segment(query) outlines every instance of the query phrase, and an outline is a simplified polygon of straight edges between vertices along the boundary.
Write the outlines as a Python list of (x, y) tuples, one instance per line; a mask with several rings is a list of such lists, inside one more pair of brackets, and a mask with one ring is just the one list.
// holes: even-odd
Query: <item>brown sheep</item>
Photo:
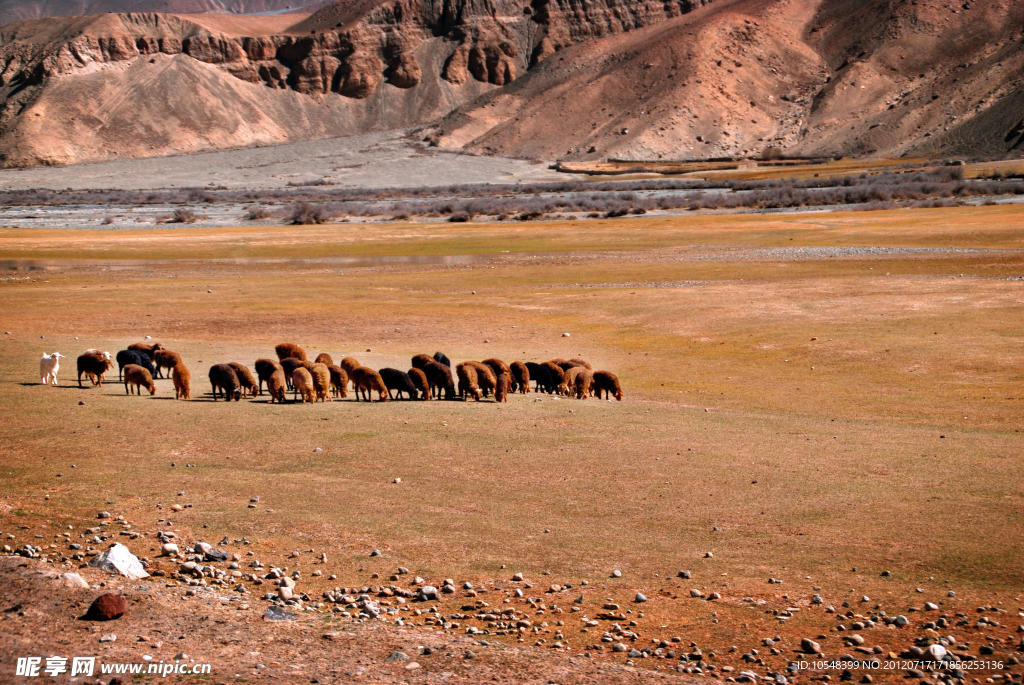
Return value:
[(583, 367), (583, 365), (575, 361), (558, 359), (556, 360), (550, 360), (556, 364), (565, 372), (572, 368)]
[(513, 384), (512, 389), (514, 392), (518, 386), (518, 391), (522, 394), (530, 393), (530, 377), (529, 370), (524, 362), (514, 361), (510, 366)]
[(431, 388), (426, 375), (421, 369), (411, 367), (407, 373), (420, 394), (420, 400), (430, 400)]
[(302, 360), (292, 357), (291, 357), (280, 360), (280, 364), (284, 372), (286, 379), (286, 384), (289, 389), (291, 389), (291, 383), (294, 370), (302, 366)]
[(156, 378), (162, 378), (161, 370), (165, 368), (168, 369), (168, 376), (170, 376), (170, 371), (178, 364), (183, 362), (182, 357), (178, 353), (165, 349), (160, 349), (153, 351), (152, 360), (157, 372)]
[(283, 369), (278, 366), (267, 379), (267, 390), (271, 397), (271, 402), (284, 403), (286, 398), (286, 387), (287, 385)]
[(483, 361), (482, 363), (490, 367), (495, 375), (496, 377), (502, 373), (508, 374), (511, 378), (511, 371), (509, 365), (499, 359), (491, 358)]
[(255, 397), (258, 393), (258, 383), (247, 367), (240, 363), (236, 362), (228, 362), (228, 364), (235, 372), (241, 388), (241, 393), (243, 397), (249, 395)]
[(542, 366), (547, 368), (551, 376), (551, 379), (555, 388), (563, 383), (565, 373), (559, 365), (553, 361), (543, 362)]
[(346, 398), (347, 396), (348, 376), (345, 370), (335, 364), (328, 367), (330, 375), (331, 392), (335, 397)]
[(558, 387), (558, 394), (570, 397), (574, 396), (576, 392), (576, 379), (580, 373), (587, 370), (583, 367), (573, 367), (566, 371), (562, 382)]
[(137, 351), (144, 352), (152, 359), (156, 351), (164, 349), (161, 343), (148, 344), (150, 343), (137, 343), (128, 346), (127, 349)]
[(292, 385), (294, 390), (293, 401), (297, 399), (297, 395), (301, 393), (302, 398), (301, 403), (314, 403), (314, 385), (312, 376), (309, 370), (300, 366), (293, 371), (292, 378)]
[(173, 367), (171, 374), (175, 390), (175, 399), (191, 399), (190, 386), (191, 375), (184, 363), (179, 363)]
[(281, 343), (274, 348), (279, 360), (283, 360), (288, 358), (293, 357), (299, 360), (307, 360), (308, 358), (305, 350), (300, 346), (293, 343)]
[(231, 400), (240, 401), (241, 395), (241, 387), (237, 375), (232, 367), (226, 364), (216, 364), (211, 367), (208, 374), (208, 377), (211, 383), (214, 401), (217, 401), (218, 395), (218, 390), (222, 391), (226, 401), (230, 402)]
[(550, 362), (555, 364), (561, 367), (564, 365), (568, 364), (568, 361), (563, 358), (551, 358)]
[(510, 390), (511, 381), (510, 376), (508, 373), (503, 372), (497, 375), (497, 383), (495, 391), (495, 402), (507, 402), (507, 398)]
[(469, 363), (464, 362), (457, 365), (456, 369), (458, 380), (458, 389), (460, 397), (465, 400), (467, 395), (471, 396), (477, 401), (481, 400), (482, 394), (478, 384), (478, 376), (476, 367)]
[(134, 386), (135, 394), (141, 395), (141, 387), (145, 386), (151, 395), (155, 395), (156, 389), (152, 376), (148, 370), (138, 365), (127, 365), (123, 370), (123, 375), (126, 394), (132, 394), (130, 390), (130, 386)]
[(573, 358), (567, 361), (569, 363), (584, 367), (584, 368), (592, 370), (592, 365), (588, 362), (580, 358)]
[(575, 395), (577, 399), (586, 399), (591, 394), (594, 372), (588, 369), (583, 369), (576, 375), (575, 382)]
[(322, 402), (329, 401), (333, 401), (331, 394), (331, 375), (329, 367), (325, 364), (321, 363), (314, 363), (310, 370), (312, 377), (316, 400)]
[(358, 368), (362, 366), (360, 362), (356, 359), (352, 357), (344, 357), (340, 363), (340, 367), (345, 370), (351, 380), (352, 370)]
[(455, 383), (450, 367), (437, 361), (428, 355), (422, 354), (412, 357), (412, 367), (422, 370), (427, 377), (433, 393), (439, 400), (443, 389), (446, 399), (453, 399), (456, 395)]
[(372, 391), (377, 391), (379, 395), (379, 401), (383, 402), (389, 400), (388, 391), (383, 380), (377, 371), (366, 367), (360, 366), (349, 371), (349, 378), (353, 383), (356, 395), (356, 400), (359, 401), (362, 392), (367, 402), (372, 400)]
[(77, 359), (78, 381), (79, 388), (83, 386), (81, 380), (83, 374), (92, 381), (93, 385), (101, 386), (104, 379), (105, 373), (111, 369), (113, 365), (109, 358), (109, 355), (104, 356), (104, 353), (81, 354)]
[(254, 365), (257, 375), (259, 381), (257, 391), (257, 395), (262, 394), (262, 389), (263, 383), (268, 381), (275, 371), (282, 368), (281, 364), (277, 361), (265, 358), (257, 359)]
[(334, 362), (330, 354), (323, 352), (318, 355), (315, 360), (315, 363), (321, 363), (329, 367), (334, 366)]
[(596, 371), (593, 375), (593, 388), (596, 396), (600, 399), (603, 390), (606, 398), (610, 399), (609, 394), (613, 395), (617, 401), (621, 401), (623, 396), (620, 384), (616, 375), (607, 371)]
[(497, 379), (495, 373), (490, 366), (480, 362), (470, 361), (465, 363), (474, 366), (477, 371), (477, 379), (479, 387), (485, 397), (489, 396), (495, 390), (497, 383)]

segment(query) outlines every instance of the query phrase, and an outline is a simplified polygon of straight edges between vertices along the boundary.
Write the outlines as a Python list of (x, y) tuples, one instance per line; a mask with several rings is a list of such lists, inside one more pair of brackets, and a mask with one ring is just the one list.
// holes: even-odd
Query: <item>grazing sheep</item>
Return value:
[(427, 378), (432, 390), (439, 400), (443, 389), (446, 399), (456, 398), (455, 382), (450, 367), (437, 361), (428, 355), (422, 354), (412, 357), (412, 366), (423, 371)]
[(497, 379), (494, 371), (487, 365), (480, 362), (470, 361), (464, 363), (471, 365), (477, 369), (477, 379), (479, 387), (485, 398), (495, 391), (497, 383)]
[(390, 393), (395, 390), (398, 399), (402, 399), (402, 392), (407, 393), (409, 399), (413, 400), (418, 399), (418, 393), (415, 385), (408, 374), (397, 369), (389, 368), (381, 368), (378, 373), (386, 386), (390, 400), (396, 398)]
[(144, 353), (152, 359), (156, 351), (164, 349), (161, 343), (156, 343), (151, 344), (147, 343), (134, 343), (136, 344), (129, 345), (127, 349)]
[(589, 370), (592, 370), (592, 365), (588, 362), (580, 358), (573, 358), (568, 360), (568, 362), (577, 366), (581, 366)]
[(467, 395), (470, 395), (477, 401), (481, 400), (482, 394), (478, 384), (478, 376), (476, 367), (468, 363), (459, 363), (456, 368), (458, 380), (458, 389), (460, 397), (465, 400)]
[(293, 388), (291, 382), (294, 370), (302, 366), (302, 361), (296, 358), (290, 357), (280, 360), (280, 364), (284, 372), (286, 379), (286, 384), (289, 389)]
[(293, 371), (292, 378), (292, 385), (294, 390), (293, 401), (297, 399), (297, 395), (301, 394), (302, 398), (301, 403), (314, 403), (314, 385), (312, 375), (309, 370), (300, 366)]
[(254, 397), (258, 394), (258, 384), (249, 369), (242, 364), (237, 362), (228, 362), (228, 364), (235, 372), (239, 382), (243, 396), (250, 395)]
[(510, 374), (503, 372), (497, 375), (497, 383), (495, 391), (495, 402), (507, 402), (507, 398), (510, 390), (511, 382)]
[(101, 386), (106, 372), (112, 368), (112, 364), (109, 358), (105, 357), (101, 354), (81, 354), (77, 359), (78, 383), (79, 387), (82, 387), (81, 379), (83, 374), (92, 381), (93, 385)]
[(98, 355), (109, 361), (111, 360), (111, 356), (109, 352), (101, 350), (95, 348), (91, 348), (86, 350), (83, 354)]
[(231, 400), (240, 401), (241, 395), (241, 386), (235, 371), (229, 364), (218, 364), (211, 367), (208, 375), (211, 383), (214, 402), (218, 397), (218, 390), (223, 391), (225, 400), (230, 402)]
[(172, 379), (175, 390), (175, 399), (191, 399), (190, 385), (191, 377), (190, 373), (184, 363), (179, 363), (173, 367), (171, 374)]
[(318, 355), (315, 360), (316, 363), (321, 363), (329, 367), (334, 365), (333, 359), (329, 353), (323, 352)]
[(517, 389), (522, 394), (530, 393), (530, 372), (526, 365), (522, 362), (516, 361), (511, 364), (510, 368), (512, 380), (512, 384), (511, 388), (514, 393)]
[(141, 395), (141, 387), (145, 386), (151, 395), (155, 395), (156, 389), (151, 373), (146, 369), (140, 366), (131, 364), (124, 367), (123, 375), (126, 394), (131, 394), (130, 390), (130, 386), (134, 386), (135, 394)]
[(51, 384), (58, 385), (57, 376), (59, 369), (59, 359), (65, 357), (58, 352), (50, 354), (42, 354), (40, 361), (40, 371), (41, 383), (45, 385)]
[(309, 370), (311, 374), (316, 398), (319, 402), (333, 401), (331, 394), (331, 375), (328, 365), (321, 363), (314, 363), (313, 368)]
[(257, 359), (254, 365), (257, 375), (259, 381), (257, 390), (257, 394), (262, 394), (263, 383), (269, 379), (275, 371), (282, 368), (281, 364), (277, 361), (265, 358)]
[(351, 381), (352, 370), (362, 366), (358, 360), (352, 357), (346, 357), (341, 360), (339, 365), (347, 374)]
[(452, 364), (450, 360), (446, 355), (439, 351), (434, 353), (433, 358), (434, 360), (451, 368)]
[(535, 390), (539, 392), (554, 392), (556, 386), (554, 382), (550, 371), (547, 366), (528, 361), (526, 364), (530, 379), (535, 382)]
[(593, 387), (596, 396), (600, 399), (603, 390), (606, 398), (610, 399), (609, 394), (613, 395), (617, 401), (621, 401), (623, 395), (619, 381), (616, 375), (607, 371), (596, 371), (593, 375)]
[(162, 378), (161, 370), (164, 368), (168, 369), (168, 377), (171, 371), (177, 364), (184, 362), (182, 358), (178, 353), (165, 349), (160, 349), (153, 352), (152, 359), (156, 368), (156, 378)]
[(283, 360), (292, 357), (301, 360), (307, 360), (308, 358), (306, 352), (301, 346), (291, 343), (281, 343), (274, 348), (279, 360)]
[(557, 386), (562, 384), (564, 380), (564, 372), (561, 367), (552, 361), (548, 361), (541, 364), (548, 369), (551, 376), (552, 385), (554, 389), (549, 391), (553, 393), (557, 390)]
[(482, 363), (490, 367), (496, 377), (502, 373), (509, 375), (511, 379), (511, 371), (509, 365), (499, 359), (491, 358), (483, 361)]
[(557, 360), (550, 360), (557, 365), (565, 372), (572, 368), (578, 368), (576, 367), (584, 368), (583, 365), (571, 360), (555, 359)]
[(315, 363), (307, 360), (302, 360), (304, 361), (300, 361), (300, 366), (308, 370), (312, 375), (314, 368)]
[(147, 353), (142, 351), (126, 349), (118, 352), (116, 356), (116, 360), (119, 366), (119, 379), (123, 374), (123, 370), (125, 366), (132, 364), (143, 367), (149, 371), (152, 376), (157, 375), (156, 369)]
[(367, 401), (372, 401), (372, 391), (377, 391), (379, 396), (379, 402), (387, 401), (389, 397), (387, 388), (383, 380), (378, 372), (372, 369), (360, 366), (349, 372), (349, 378), (353, 383), (356, 395), (356, 399), (358, 402), (362, 393)]
[(568, 361), (563, 358), (551, 358), (550, 362), (560, 366), (560, 367), (564, 364), (568, 364)]
[(430, 400), (431, 392), (430, 384), (425, 373), (420, 369), (411, 367), (407, 373), (420, 394), (418, 399), (425, 400)]
[(571, 397), (575, 395), (576, 389), (576, 377), (582, 372), (587, 370), (583, 367), (573, 367), (566, 371), (562, 382), (558, 387), (558, 394)]
[(287, 385), (283, 369), (279, 365), (267, 379), (267, 389), (272, 402), (284, 403), (286, 398), (285, 394)]
[(348, 376), (345, 370), (335, 364), (328, 367), (330, 375), (331, 392), (335, 397), (346, 398), (347, 396)]
[(575, 378), (575, 395), (577, 399), (585, 399), (591, 394), (594, 372), (588, 369), (582, 368)]

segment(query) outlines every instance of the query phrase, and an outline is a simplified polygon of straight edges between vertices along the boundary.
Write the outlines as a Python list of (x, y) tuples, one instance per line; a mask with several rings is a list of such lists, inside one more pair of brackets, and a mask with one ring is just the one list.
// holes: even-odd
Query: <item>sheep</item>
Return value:
[(242, 396), (250, 395), (254, 397), (258, 394), (258, 384), (249, 369), (242, 364), (237, 362), (228, 362), (228, 364), (235, 372), (241, 387)]
[(136, 344), (129, 345), (127, 349), (144, 353), (152, 359), (156, 351), (164, 349), (163, 345), (159, 343), (148, 344), (150, 343), (134, 343)]
[(321, 363), (329, 367), (334, 365), (333, 359), (329, 353), (323, 352), (318, 355), (315, 360), (315, 363)]
[(528, 361), (526, 364), (531, 380), (535, 381), (535, 390), (539, 392), (553, 392), (556, 386), (555, 385), (550, 371), (547, 366)]
[(283, 360), (292, 357), (301, 360), (307, 360), (307, 356), (306, 352), (301, 346), (291, 343), (283, 343), (274, 347), (279, 360)]
[(398, 399), (402, 399), (402, 392), (407, 393), (409, 399), (418, 399), (418, 393), (415, 385), (408, 374), (397, 369), (389, 368), (381, 368), (378, 373), (386, 386), (390, 400), (395, 398), (390, 391), (395, 390)]
[(208, 374), (211, 384), (214, 401), (217, 401), (218, 395), (218, 390), (223, 391), (225, 400), (229, 402), (233, 399), (240, 402), (241, 394), (241, 386), (236, 373), (230, 365), (226, 364), (216, 364), (211, 367)]
[(561, 368), (563, 364), (568, 365), (568, 361), (563, 358), (551, 358), (550, 362), (560, 366)]
[(331, 394), (331, 376), (329, 368), (326, 364), (320, 363), (314, 363), (313, 368), (309, 370), (311, 374), (316, 400), (322, 402), (329, 401), (333, 401)]
[(590, 370), (581, 367), (581, 371), (575, 376), (575, 395), (577, 399), (586, 399), (591, 393), (594, 373)]
[(57, 374), (59, 370), (59, 359), (65, 357), (58, 352), (50, 354), (43, 354), (40, 359), (40, 371), (41, 383), (45, 385), (58, 385)]
[(564, 372), (568, 371), (569, 369), (579, 367), (583, 367), (584, 365), (572, 360), (566, 360), (559, 358), (557, 358), (550, 361), (558, 366)]
[(507, 402), (507, 398), (510, 390), (511, 380), (510, 374), (503, 372), (497, 375), (497, 384), (495, 390), (495, 402)]
[(331, 391), (334, 396), (342, 398), (347, 398), (348, 375), (345, 370), (335, 364), (328, 367), (330, 375)]
[(168, 369), (168, 377), (171, 371), (177, 364), (184, 362), (182, 358), (178, 353), (165, 349), (158, 349), (153, 354), (152, 359), (156, 368), (156, 378), (162, 377), (161, 370), (164, 368)]
[(339, 364), (342, 369), (344, 369), (351, 379), (352, 370), (361, 367), (362, 365), (358, 360), (353, 357), (344, 357)]
[(623, 396), (622, 390), (617, 376), (610, 372), (601, 370), (593, 373), (593, 387), (596, 396), (600, 399), (603, 390), (606, 398), (610, 400), (609, 394), (613, 395), (617, 401), (621, 401)]
[(95, 348), (91, 348), (86, 350), (83, 354), (97, 355), (101, 356), (108, 361), (112, 360), (109, 352), (101, 350)]
[(545, 366), (550, 372), (552, 384), (552, 389), (548, 391), (552, 393), (556, 391), (558, 385), (561, 385), (564, 380), (564, 372), (560, 366), (556, 363), (551, 361), (543, 362), (542, 366)]
[(525, 363), (518, 361), (514, 361), (510, 366), (512, 384), (511, 388), (513, 392), (517, 390), (522, 394), (526, 394), (530, 392), (530, 372)]
[(291, 382), (294, 370), (302, 366), (302, 360), (292, 357), (291, 357), (280, 360), (280, 364), (284, 372), (286, 379), (286, 384), (289, 389), (292, 387)]
[(281, 364), (277, 361), (265, 358), (261, 358), (256, 360), (254, 365), (257, 375), (259, 381), (257, 391), (258, 395), (262, 394), (263, 383), (267, 381), (269, 386), (269, 380), (276, 370), (282, 369)]
[(112, 368), (112, 364), (110, 360), (100, 354), (81, 354), (77, 359), (78, 383), (79, 387), (82, 387), (81, 379), (83, 374), (92, 381), (93, 385), (101, 386), (106, 372)]
[(420, 369), (414, 368), (410, 368), (407, 373), (420, 394), (419, 399), (426, 401), (430, 399), (431, 391), (429, 382), (425, 373)]
[(145, 386), (149, 391), (150, 395), (155, 395), (156, 389), (151, 373), (146, 369), (138, 365), (130, 364), (124, 367), (123, 375), (126, 394), (131, 394), (130, 390), (130, 386), (134, 386), (135, 390), (135, 394), (141, 395), (141, 386)]
[(294, 390), (293, 401), (297, 399), (297, 395), (301, 393), (302, 398), (301, 403), (314, 403), (314, 388), (313, 379), (310, 371), (305, 368), (300, 366), (293, 371), (292, 378), (292, 385)]
[(477, 371), (477, 378), (479, 387), (485, 397), (487, 397), (495, 390), (497, 383), (497, 379), (494, 371), (487, 365), (481, 362), (469, 361), (465, 363), (473, 366)]
[(412, 357), (412, 366), (423, 371), (427, 378), (432, 390), (439, 400), (443, 389), (446, 399), (454, 399), (456, 395), (455, 384), (450, 367), (439, 362), (427, 355), (422, 354)]
[(151, 359), (147, 353), (142, 351), (127, 349), (118, 352), (116, 356), (116, 360), (119, 366), (119, 379), (123, 374), (123, 370), (125, 366), (132, 364), (143, 367), (149, 371), (151, 375), (156, 376), (157, 374), (156, 369), (152, 363)]
[(443, 353), (438, 351), (434, 353), (433, 358), (434, 360), (451, 368), (452, 366), (450, 359)]
[(175, 399), (191, 399), (190, 387), (191, 375), (184, 363), (179, 363), (172, 368), (171, 375), (175, 390)]
[(580, 358), (573, 358), (568, 360), (568, 362), (577, 366), (581, 366), (589, 370), (592, 370), (592, 365), (588, 362)]
[(466, 363), (459, 363), (456, 368), (458, 380), (458, 389), (460, 397), (465, 400), (467, 395), (471, 395), (477, 402), (481, 399), (482, 393), (479, 387), (477, 369), (473, 365)]
[(562, 382), (558, 387), (558, 394), (571, 397), (575, 395), (576, 389), (576, 377), (582, 372), (587, 370), (583, 367), (573, 367), (566, 371)]
[(490, 367), (496, 377), (502, 373), (508, 374), (511, 379), (511, 371), (509, 365), (499, 359), (491, 358), (483, 361), (482, 363)]
[(279, 365), (267, 379), (267, 390), (271, 397), (271, 402), (285, 403), (286, 381), (283, 370)]
[(372, 401), (372, 391), (377, 391), (379, 396), (379, 401), (383, 402), (389, 400), (388, 391), (384, 382), (379, 373), (372, 369), (360, 366), (349, 372), (349, 376), (354, 386), (356, 394), (356, 400), (359, 401), (362, 392), (367, 401)]

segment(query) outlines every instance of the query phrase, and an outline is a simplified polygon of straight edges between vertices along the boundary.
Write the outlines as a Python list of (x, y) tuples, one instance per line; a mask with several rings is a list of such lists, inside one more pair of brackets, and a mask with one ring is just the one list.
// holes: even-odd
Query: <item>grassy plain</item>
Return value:
[[(1024, 240), (1024, 211), (1014, 206), (899, 211), (525, 223), (383, 225), (122, 231), (0, 231), (0, 260), (65, 260), (51, 270), (0, 283), (0, 380), (6, 405), (0, 432), (0, 528), (24, 541), (111, 510), (152, 531), (165, 518), (187, 539), (249, 538), (265, 562), (284, 563), (292, 549), (326, 550), (336, 581), (307, 579), (307, 589), (361, 583), (405, 565), (426, 578), (504, 584), (515, 571), (544, 584), (588, 581), (587, 605), (647, 592), (645, 638), (679, 634), (724, 648), (781, 630), (825, 632), (826, 616), (808, 611), (783, 626), (742, 597), (765, 598), (771, 606), (806, 605), (816, 586), (831, 605), (869, 595), (891, 613), (931, 600), (957, 611), (993, 596), (1012, 604), (1022, 591), (1019, 540), (1024, 538), (1024, 370), (1024, 280)], [(442, 350), (455, 361), (496, 356), (507, 361), (581, 356), (619, 375), (626, 393), (622, 403), (516, 395), (506, 403), (408, 402), (271, 405), (263, 401), (210, 402), (205, 374), (211, 363), (273, 356), (273, 344), (286, 340), (373, 366), (407, 368), (411, 355)], [(148, 335), (182, 354), (193, 372), (193, 402), (175, 402), (170, 381), (158, 381), (157, 397), (127, 397), (116, 381), (80, 390), (73, 383), (74, 357), (89, 346), (115, 351)], [(66, 355), (58, 388), (37, 385), (38, 356), (57, 349)], [(327, 257), (420, 257), (478, 255), (456, 264), (386, 262), (332, 263)], [(685, 599), (690, 587), (723, 593), (719, 605)], [(566, 644), (598, 640), (573, 630)], [(682, 568), (693, 571), (693, 580), (673, 579)], [(173, 503), (194, 505), (171, 516)]]

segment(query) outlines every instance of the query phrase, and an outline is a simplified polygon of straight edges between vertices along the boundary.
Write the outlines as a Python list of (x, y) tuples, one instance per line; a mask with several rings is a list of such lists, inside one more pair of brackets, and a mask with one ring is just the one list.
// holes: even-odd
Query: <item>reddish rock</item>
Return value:
[(97, 598), (92, 604), (83, 618), (87, 620), (105, 621), (119, 619), (127, 610), (127, 603), (123, 596), (112, 593), (107, 593)]

